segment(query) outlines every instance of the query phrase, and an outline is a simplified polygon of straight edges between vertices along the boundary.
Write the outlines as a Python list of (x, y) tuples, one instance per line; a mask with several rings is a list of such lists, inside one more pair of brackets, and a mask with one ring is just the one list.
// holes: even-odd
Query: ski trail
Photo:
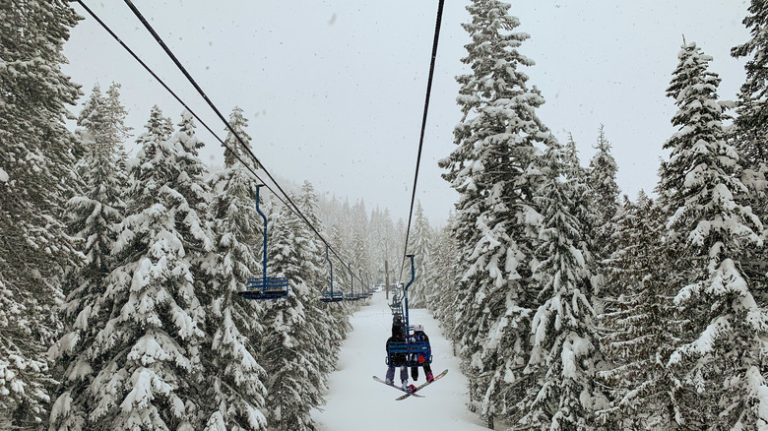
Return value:
[[(478, 417), (466, 409), (467, 391), (467, 378), (460, 373), (458, 359), (452, 356), (450, 342), (443, 337), (437, 322), (427, 310), (411, 310), (411, 323), (421, 323), (430, 338), (433, 355), (432, 371), (436, 374), (447, 368), (449, 372), (447, 376), (420, 392), (425, 398), (411, 397), (402, 401), (394, 400), (403, 393), (372, 380), (374, 374), (384, 379), (386, 370), (384, 345), (391, 332), (391, 316), (383, 292), (374, 295), (370, 306), (363, 307), (351, 317), (352, 330), (342, 345), (337, 370), (329, 376), (329, 392), (326, 397), (326, 405), (312, 412), (320, 431), (391, 431), (396, 430), (487, 431)], [(419, 383), (424, 381), (423, 370), (420, 370)], [(400, 379), (397, 371), (396, 380)]]

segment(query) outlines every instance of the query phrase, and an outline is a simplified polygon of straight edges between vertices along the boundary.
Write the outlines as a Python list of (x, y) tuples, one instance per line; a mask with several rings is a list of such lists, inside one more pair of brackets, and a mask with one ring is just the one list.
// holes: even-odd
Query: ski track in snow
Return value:
[[(373, 380), (373, 375), (384, 378), (387, 367), (385, 361), (385, 342), (390, 335), (392, 318), (383, 291), (374, 295), (369, 306), (364, 306), (351, 317), (352, 330), (342, 345), (336, 371), (329, 376), (329, 392), (326, 397), (326, 405), (312, 413), (320, 431), (378, 431), (409, 430), (474, 431), (486, 430), (478, 416), (467, 410), (467, 378), (459, 371), (459, 360), (452, 355), (450, 342), (443, 337), (438, 323), (426, 309), (411, 310), (411, 324), (421, 323), (430, 338), (433, 355), (432, 371), (437, 374), (447, 368), (449, 372), (445, 377), (420, 391), (425, 398), (411, 397), (402, 401), (394, 400), (403, 393)], [(424, 382), (424, 373), (421, 369), (418, 382)], [(399, 378), (399, 369), (396, 373), (396, 382)]]

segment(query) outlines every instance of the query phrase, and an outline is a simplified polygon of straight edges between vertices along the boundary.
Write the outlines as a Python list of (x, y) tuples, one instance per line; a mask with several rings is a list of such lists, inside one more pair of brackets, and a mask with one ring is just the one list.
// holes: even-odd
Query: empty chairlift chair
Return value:
[(287, 297), (289, 293), (289, 283), (287, 278), (283, 277), (268, 277), (268, 235), (267, 218), (260, 208), (260, 195), (259, 190), (263, 185), (256, 186), (256, 208), (264, 223), (263, 236), (263, 252), (262, 273), (261, 277), (249, 277), (246, 284), (246, 290), (239, 292), (240, 296), (246, 299), (255, 300), (274, 300)]
[(344, 300), (344, 295), (343, 291), (334, 291), (333, 280), (333, 266), (329, 256), (329, 248), (326, 244), (326, 259), (329, 265), (329, 290), (322, 292), (321, 296), (320, 301), (327, 303), (334, 302), (340, 302)]

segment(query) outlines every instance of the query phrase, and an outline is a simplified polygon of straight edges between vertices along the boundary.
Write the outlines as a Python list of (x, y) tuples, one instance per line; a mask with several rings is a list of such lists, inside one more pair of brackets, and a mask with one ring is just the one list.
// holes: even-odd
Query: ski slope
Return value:
[[(353, 329), (342, 345), (337, 370), (329, 377), (329, 392), (326, 398), (326, 405), (312, 413), (321, 431), (391, 431), (396, 430), (487, 431), (478, 417), (467, 410), (465, 403), (467, 399), (467, 378), (459, 372), (458, 359), (452, 356), (450, 342), (442, 336), (437, 322), (427, 310), (411, 310), (411, 322), (423, 324), (431, 342), (433, 354), (432, 371), (436, 374), (447, 368), (449, 372), (447, 376), (420, 391), (425, 398), (411, 397), (402, 401), (394, 400), (403, 393), (372, 380), (374, 374), (384, 379), (386, 369), (384, 344), (390, 335), (392, 319), (383, 291), (374, 295), (369, 306), (363, 307), (350, 318)], [(420, 370), (419, 382), (424, 382), (423, 370)], [(396, 380), (400, 377), (397, 371)]]

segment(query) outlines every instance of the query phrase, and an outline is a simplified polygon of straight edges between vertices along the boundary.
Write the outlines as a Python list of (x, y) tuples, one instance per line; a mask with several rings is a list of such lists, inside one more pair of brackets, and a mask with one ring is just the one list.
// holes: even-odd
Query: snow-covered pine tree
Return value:
[(408, 252), (415, 255), (416, 279), (413, 284), (409, 289), (409, 305), (413, 308), (423, 308), (427, 307), (426, 298), (431, 288), (427, 281), (427, 274), (431, 271), (427, 265), (429, 256), (433, 245), (433, 234), (428, 220), (424, 214), (421, 202), (417, 202), (413, 224), (413, 230), (410, 239), (410, 244), (408, 248)]
[(635, 203), (626, 198), (617, 224), (616, 249), (607, 260), (606, 281), (607, 289), (621, 293), (606, 308), (612, 310), (599, 316), (602, 335), (601, 344), (608, 366), (597, 374), (611, 389), (613, 407), (600, 413), (611, 429), (644, 430), (666, 430), (674, 428), (676, 403), (671, 389), (674, 385), (665, 364), (674, 346), (674, 335), (681, 329), (675, 319), (674, 307), (664, 273), (659, 270), (669, 258), (661, 245), (664, 223), (661, 211), (642, 190)]
[(271, 274), (288, 278), (291, 288), (288, 298), (271, 304), (264, 319), (264, 334), (261, 345), (261, 357), (268, 376), (267, 382), (270, 429), (282, 431), (302, 431), (315, 429), (309, 411), (321, 403), (326, 381), (321, 368), (319, 351), (322, 344), (313, 324), (308, 320), (306, 305), (313, 300), (314, 293), (307, 284), (304, 261), (314, 249), (308, 228), (294, 212), (283, 205), (273, 225), (270, 245)]
[(586, 182), (587, 170), (582, 167), (581, 164), (573, 135), (569, 133), (568, 141), (564, 146), (563, 150), (564, 170), (564, 174), (570, 178), (579, 179)]
[[(227, 166), (237, 163), (238, 157), (247, 163), (253, 163), (246, 150), (234, 134), (227, 128), (227, 134), (224, 142), (226, 145), (224, 159)], [(244, 116), (244, 112), (240, 107), (235, 106), (230, 114), (228, 122), (249, 148), (252, 140), (246, 131), (248, 124), (248, 119)], [(251, 168), (258, 169), (258, 165)]]
[(92, 371), (100, 359), (90, 347), (94, 344), (101, 322), (109, 318), (111, 308), (105, 308), (103, 299), (108, 287), (108, 275), (114, 267), (111, 252), (117, 233), (117, 226), (123, 218), (124, 205), (120, 198), (122, 193), (118, 163), (123, 146), (122, 137), (114, 132), (122, 127), (122, 118), (113, 115), (114, 106), (121, 106), (119, 99), (112, 102), (113, 106), (107, 104), (98, 87), (95, 88), (79, 117), (78, 124), (81, 128), (78, 133), (84, 153), (81, 166), (86, 194), (74, 197), (67, 204), (68, 225), (73, 237), (79, 239), (80, 252), (84, 255), (83, 265), (73, 268), (69, 274), (66, 286), (66, 303), (64, 307), (64, 333), (51, 350), (52, 355), (59, 363), (64, 371), (58, 398), (55, 402), (50, 425), (52, 429), (71, 430), (89, 429), (88, 420), (89, 407), (93, 394), (90, 385), (94, 376)]
[(619, 207), (619, 188), (616, 182), (617, 164), (611, 153), (612, 146), (605, 136), (605, 132), (604, 125), (600, 125), (598, 135), (596, 146), (595, 145), (596, 153), (590, 161), (588, 172), (588, 182), (595, 195), (594, 201), (596, 205), (597, 219), (598, 226), (602, 226), (610, 223)]
[(244, 290), (248, 277), (261, 274), (260, 256), (262, 236), (261, 218), (256, 211), (254, 197), (256, 181), (240, 163), (230, 159), (229, 164), (210, 181), (213, 194), (210, 211), (215, 237), (215, 248), (202, 265), (207, 286), (203, 299), (206, 309), (206, 331), (211, 337), (208, 341), (210, 347), (204, 348), (203, 361), (206, 370), (205, 389), (208, 411), (206, 415), (206, 430), (236, 429), (247, 430), (266, 430), (266, 400), (265, 371), (257, 360), (259, 349), (252, 346), (252, 340), (260, 340), (264, 332), (259, 318), (264, 314), (264, 306), (238, 298), (237, 292)]
[(554, 144), (547, 152), (546, 184), (542, 187), (539, 198), (544, 218), (537, 253), (541, 260), (534, 266), (534, 277), (540, 284), (539, 298), (541, 302), (534, 314), (531, 325), (531, 352), (521, 379), (510, 384), (526, 387), (526, 395), (518, 404), (510, 419), (518, 425), (551, 430), (583, 430), (594, 429), (594, 410), (607, 404), (607, 400), (594, 387), (595, 365), (598, 355), (598, 342), (592, 318), (593, 310), (589, 300), (590, 276), (588, 257), (579, 247), (583, 242), (585, 225), (573, 214), (577, 206), (575, 191), (561, 174), (563, 167), (561, 148)]
[(428, 256), (428, 270), (425, 275), (427, 285), (431, 287), (427, 295), (427, 305), (436, 319), (440, 321), (444, 334), (453, 340), (459, 336), (454, 319), (456, 303), (458, 296), (458, 287), (455, 282), (461, 277), (458, 273), (457, 248), (452, 235), (452, 227), (453, 221), (452, 216), (445, 227), (439, 231)]
[(667, 95), (674, 99), (678, 109), (671, 122), (678, 130), (663, 146), (670, 151), (670, 159), (662, 165), (658, 189), (662, 208), (667, 218), (667, 242), (670, 249), (680, 259), (673, 263), (684, 278), (671, 278), (677, 291), (675, 302), (692, 327), (671, 356), (669, 365), (678, 384), (674, 393), (683, 405), (677, 421), (689, 428), (704, 429), (768, 429), (768, 387), (762, 374), (766, 366), (764, 341), (768, 333), (768, 316), (753, 298), (748, 280), (741, 273), (739, 258), (745, 248), (760, 245), (761, 222), (740, 199), (748, 191), (739, 178), (741, 167), (737, 150), (726, 142), (723, 125), (724, 109), (716, 98), (720, 78), (708, 69), (711, 60), (694, 43), (683, 45)]
[[(748, 201), (754, 212), (763, 221), (768, 220), (768, 95), (766, 91), (768, 87), (768, 0), (752, 0), (749, 9), (749, 13), (742, 23), (750, 30), (751, 38), (747, 42), (732, 49), (732, 56), (745, 59), (746, 80), (739, 93), (733, 138), (733, 144), (739, 154), (743, 172), (741, 176), (742, 181), (749, 191), (747, 195)], [(761, 247), (754, 247), (746, 253), (742, 262), (745, 273), (752, 281), (756, 298), (762, 306), (768, 305), (768, 277), (768, 262), (765, 245)], [(768, 233), (763, 233), (764, 242), (768, 239)]]
[[(309, 290), (310, 297), (304, 304), (306, 317), (314, 327), (314, 331), (323, 342), (318, 344), (318, 365), (324, 376), (334, 370), (341, 342), (350, 328), (346, 316), (340, 313), (337, 315), (332, 311), (336, 308), (331, 308), (319, 301), (321, 293), (326, 290), (327, 282), (325, 255), (325, 246), (317, 236), (312, 234), (311, 241), (307, 243), (302, 262), (303, 267), (302, 272), (305, 276), (305, 283)], [(301, 188), (298, 204), (302, 212), (313, 225), (323, 229), (318, 212), (318, 198), (311, 183), (305, 181)]]
[(0, 334), (0, 428), (34, 427), (46, 418), (49, 401), (48, 389), (52, 383), (45, 353), (61, 329), (57, 313), (52, 313), (62, 299), (60, 288), (65, 267), (74, 266), (76, 256), (64, 231), (61, 210), (80, 182), (74, 172), (76, 140), (64, 125), (70, 114), (67, 105), (73, 105), (79, 94), (78, 87), (61, 71), (60, 64), (66, 61), (61, 50), (78, 18), (68, 3), (62, 0), (25, 0), (0, 3), (0, 95), (0, 203)]
[(118, 177), (124, 190), (128, 188), (127, 153), (126, 155), (124, 144), (131, 135), (130, 133), (132, 129), (125, 124), (125, 119), (127, 115), (127, 111), (120, 101), (120, 90), (121, 86), (119, 83), (113, 82), (108, 89), (106, 93), (105, 101), (110, 119), (110, 123), (113, 127), (110, 133), (114, 142), (119, 142), (117, 167), (119, 168)]
[[(84, 103), (77, 119), (77, 124), (78, 128), (74, 131), (78, 141), (73, 152), (77, 160), (76, 173), (82, 177), (86, 175), (89, 161), (87, 157), (88, 145), (94, 141), (94, 137), (90, 136), (97, 127), (102, 127), (105, 123), (104, 115), (106, 115), (102, 106), (105, 102), (100, 86), (97, 84), (92, 88), (91, 93)], [(94, 117), (94, 112), (100, 112)]]
[[(596, 152), (590, 162), (587, 172), (587, 196), (583, 197), (588, 200), (590, 224), (587, 228), (587, 232), (591, 238), (589, 243), (597, 261), (600, 262), (608, 257), (612, 253), (614, 248), (612, 239), (616, 229), (614, 218), (619, 208), (619, 190), (616, 180), (617, 167), (616, 162), (611, 153), (611, 145), (605, 135), (604, 125), (600, 125), (596, 146)], [(602, 288), (604, 283), (602, 271), (596, 271), (593, 281), (601, 299), (610, 297), (615, 298), (620, 292), (606, 291)]]
[(199, 259), (209, 251), (212, 245), (204, 216), (197, 212), (198, 187), (204, 187), (201, 175), (183, 170), (194, 166), (189, 154), (196, 140), (187, 121), (182, 121), (182, 131), (173, 139), (168, 139), (170, 127), (158, 108), (153, 107), (146, 133), (139, 138), (141, 149), (131, 171), (131, 188), (127, 194), (127, 216), (123, 221), (112, 252), (116, 268), (111, 272), (101, 308), (111, 311), (107, 319), (100, 321), (94, 343), (87, 348), (101, 361), (92, 364), (94, 377), (89, 386), (91, 395), (88, 428), (120, 430), (150, 429), (161, 430), (173, 429), (184, 430), (201, 429), (205, 418), (203, 408), (209, 402), (199, 390), (203, 377), (200, 349), (205, 337), (204, 329), (205, 311), (198, 298), (196, 288)]
[(521, 69), (534, 64), (517, 50), (529, 35), (514, 30), (520, 25), (518, 19), (509, 15), (510, 5), (497, 0), (475, 0), (467, 7), (472, 21), (463, 25), (470, 37), (466, 57), (462, 60), (473, 72), (458, 77), (460, 89), (457, 101), (464, 116), (454, 131), (455, 151), (439, 163), (446, 171), (443, 176), (459, 194), (454, 235), (457, 244), (461, 245), (460, 253), (462, 262), (457, 326), (463, 331), (460, 346), (462, 355), (471, 365), (471, 398), (484, 400), (483, 412), (488, 416), (505, 409), (494, 392), (508, 379), (515, 380), (515, 372), (527, 359), (528, 325), (527, 320), (533, 297), (530, 291), (530, 263), (540, 218), (532, 199), (536, 189), (539, 176), (535, 167), (539, 153), (537, 148), (554, 140), (537, 116), (536, 109), (545, 102), (537, 89), (528, 87), (528, 77)]

